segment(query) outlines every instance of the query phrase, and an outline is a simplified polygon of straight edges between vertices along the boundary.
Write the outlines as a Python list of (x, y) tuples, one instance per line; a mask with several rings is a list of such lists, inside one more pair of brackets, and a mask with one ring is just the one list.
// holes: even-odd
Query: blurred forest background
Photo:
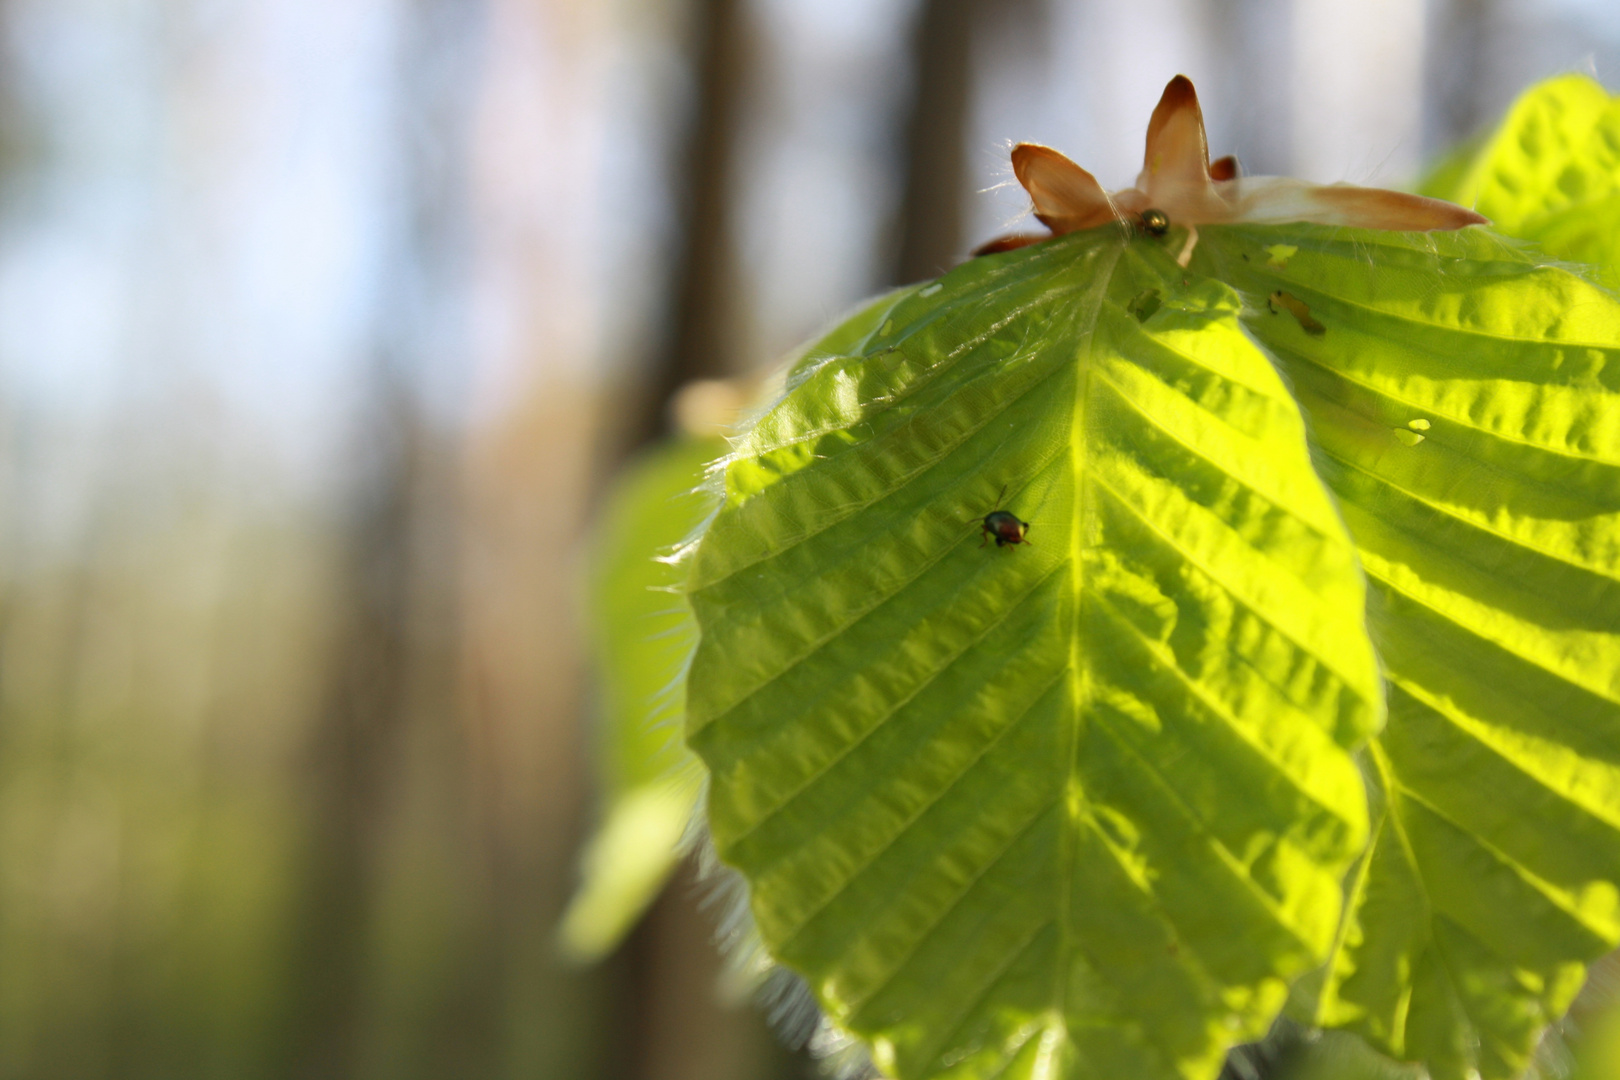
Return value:
[(553, 935), (595, 807), (582, 578), (604, 485), (634, 452), (660, 436), (675, 387), (764, 364), (865, 293), (937, 273), (1023, 214), (1004, 153), (1013, 139), (1053, 143), (1116, 188), (1135, 177), (1147, 117), (1167, 78), (1185, 71), (1201, 90), (1216, 153), (1238, 152), (1249, 171), (1390, 184), (1412, 179), (1431, 155), (1490, 122), (1527, 82), (1567, 69), (1620, 81), (1620, 5), (1608, 0), (89, 0), (0, 1), (0, 1080), (220, 1077), (744, 1080), (811, 1075), (808, 1063), (777, 1049), (754, 1014), (718, 1004), (707, 917), (682, 878), (610, 961), (583, 971), (559, 960)]

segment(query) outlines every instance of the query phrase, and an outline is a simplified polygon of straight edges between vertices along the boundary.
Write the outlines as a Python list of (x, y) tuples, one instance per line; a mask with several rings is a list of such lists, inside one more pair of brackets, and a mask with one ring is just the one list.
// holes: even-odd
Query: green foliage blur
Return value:
[(674, 866), (679, 840), (693, 815), (702, 774), (684, 743), (684, 670), (697, 634), (680, 586), (683, 575), (671, 561), (714, 506), (702, 488), (706, 468), (726, 451), (720, 438), (683, 436), (652, 450), (628, 467), (616, 482), (593, 543), (588, 616), (594, 648), (601, 821), (583, 857), (583, 881), (559, 929), (562, 946), (581, 962), (599, 959), (617, 945), (660, 890)]

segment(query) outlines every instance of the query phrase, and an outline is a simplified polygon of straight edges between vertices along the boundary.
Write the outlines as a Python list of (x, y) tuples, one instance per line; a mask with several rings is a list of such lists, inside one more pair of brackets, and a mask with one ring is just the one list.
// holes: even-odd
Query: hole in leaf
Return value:
[(1134, 297), (1130, 302), (1127, 308), (1140, 322), (1144, 322), (1154, 314), (1163, 304), (1159, 289), (1148, 289)]
[(1296, 245), (1277, 244), (1263, 248), (1269, 257), (1266, 264), (1270, 267), (1281, 268), (1286, 266), (1289, 259), (1297, 253), (1299, 249)]

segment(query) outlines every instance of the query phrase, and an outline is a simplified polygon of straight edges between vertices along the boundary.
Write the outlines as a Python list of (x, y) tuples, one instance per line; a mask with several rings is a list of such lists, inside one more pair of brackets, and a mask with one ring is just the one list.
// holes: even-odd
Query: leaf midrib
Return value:
[[(1433, 950), (1446, 976), (1447, 989), (1466, 1018), (1473, 1036), (1478, 1040), (1479, 1025), (1456, 994), (1457, 978), (1453, 965), (1434, 932), (1434, 919), (1438, 913), (1430, 896), (1429, 888), (1402, 819), (1398, 801), (1406, 797), (1407, 792), (1396, 780), (1393, 767), (1379, 739), (1375, 737), (1368, 745), (1368, 752), (1377, 767), (1384, 790), (1388, 809), (1386, 819), (1410, 870), (1423, 904), (1424, 947)], [(1404, 1025), (1400, 1035), (1402, 1048), (1406, 1049), (1407, 1031)], [(1409, 1003), (1405, 1024), (1410, 1024)], [(1412, 992), (1410, 983), (1405, 990), (1409, 996)], [(1347, 911), (1346, 920), (1354, 916)]]
[(1087, 420), (1096, 365), (1095, 350), (1102, 308), (1128, 244), (1111, 244), (1106, 265), (1098, 267), (1075, 361), (1077, 369), (1070, 427), (1070, 459), (1075, 507), (1070, 533), (1070, 570), (1068, 683), (1072, 710), (1062, 742), (1064, 780), (1060, 796), (1064, 826), (1060, 829), (1056, 918), (1059, 927), (1058, 962), (1053, 965), (1052, 1001), (1067, 1038), (1069, 1020), (1067, 994), (1070, 970), (1077, 946), (1071, 911), (1078, 834), (1087, 806), (1077, 759), (1079, 734), (1088, 695), (1082, 651), (1081, 600), (1084, 588), (1083, 561), (1094, 512), (1090, 503), (1092, 470), (1087, 468)]
[[(1518, 872), (1518, 876), (1556, 907), (1564, 909), (1537, 887), (1534, 879), (1529, 879), (1516, 861), (1509, 859), (1477, 834), (1461, 825), (1400, 781), (1380, 741), (1376, 739), (1368, 746), (1378, 764), (1387, 795), (1391, 797), (1391, 808), (1388, 819), (1422, 897), (1424, 908), (1424, 946), (1434, 952), (1446, 977), (1446, 989), (1466, 1023), (1476, 1046), (1490, 1043), (1498, 1047), (1499, 1056), (1508, 1057), (1499, 1050), (1506, 1045), (1491, 1026), (1481, 1022), (1459, 989), (1462, 985), (1453, 962), (1435, 930), (1436, 920), (1445, 919), (1510, 968), (1517, 969), (1518, 965), (1472, 933), (1436, 906), (1431, 897), (1422, 862), (1417, 858), (1396, 800), (1410, 799), (1441, 820), (1466, 834), (1506, 865)], [(1477, 1050), (1470, 1056), (1470, 1065), (1477, 1068), (1479, 1061)], [(1403, 1030), (1403, 1047), (1409, 1033)], [(1585, 923), (1571, 916), (1584, 929)]]

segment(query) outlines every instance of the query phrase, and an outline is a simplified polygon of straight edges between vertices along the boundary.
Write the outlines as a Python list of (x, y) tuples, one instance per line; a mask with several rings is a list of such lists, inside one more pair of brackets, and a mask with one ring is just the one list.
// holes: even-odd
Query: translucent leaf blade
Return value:
[(674, 866), (679, 842), (698, 798), (701, 771), (680, 738), (683, 692), (679, 681), (695, 640), (695, 624), (680, 588), (681, 570), (662, 560), (699, 525), (715, 501), (699, 489), (707, 464), (725, 453), (725, 442), (718, 438), (681, 438), (655, 448), (630, 467), (611, 492), (601, 526), (593, 537), (588, 619), (597, 686), (596, 719), (598, 774), (603, 797), (602, 820), (582, 855), (582, 881), (559, 926), (559, 941), (566, 954), (586, 962), (611, 952), (655, 897)]
[[(740, 443), (726, 473), (726, 503), (698, 547), (687, 582), (702, 631), (689, 682), (688, 739), (710, 769), (709, 823), (719, 854), (748, 878), (758, 928), (774, 956), (803, 975), (834, 1020), (870, 1041), (880, 1067), (903, 1077), (1213, 1077), (1229, 1044), (1261, 1034), (1283, 1003), (1288, 980), (1325, 959), (1338, 921), (1340, 876), (1365, 839), (1365, 792), (1348, 750), (1380, 724), (1380, 694), (1351, 543), (1308, 461), (1299, 413), (1267, 361), (1240, 332), (1234, 293), (1179, 269), (1159, 246), (1100, 230), (973, 262), (931, 286), (898, 295), (839, 348), (801, 361), (783, 398)], [(1000, 508), (1029, 523), (1028, 545), (982, 544), (979, 519)]]
[(1421, 236), (1298, 228), (1282, 229), (1207, 229), (1196, 262), (1250, 291), (1246, 324), (1274, 355), (1308, 414), (1319, 470), (1338, 498), (1371, 584), (1369, 624), (1389, 681), (1389, 719), (1367, 762), (1383, 795), (1369, 855), (1351, 881), (1352, 910), (1320, 1007), (1322, 1021), (1361, 1032), (1393, 1055), (1426, 1062), (1436, 1079), (1518, 1076), (1546, 1025), (1559, 1017), (1580, 985), (1583, 964), (1620, 942), (1620, 304), (1608, 293), (1481, 230)]
[(1500, 232), (1535, 242), (1556, 258), (1597, 264), (1611, 288), (1620, 286), (1620, 97), (1611, 96), (1598, 82), (1584, 75), (1570, 74), (1547, 80), (1525, 92), (1509, 111), (1499, 128), (1481, 143), (1440, 167), (1425, 183), (1423, 193), (1469, 205), (1491, 219)]
[[(558, 925), (558, 940), (564, 954), (581, 963), (600, 959), (617, 946), (657, 896), (674, 867), (701, 787), (701, 768), (682, 740), (685, 670), (696, 642), (696, 625), (682, 589), (684, 569), (676, 554), (716, 505), (705, 479), (710, 466), (729, 449), (723, 437), (682, 435), (647, 451), (615, 481), (591, 544), (588, 624), (597, 694), (595, 720), (598, 778), (602, 796), (601, 818), (581, 853), (581, 882)], [(906, 289), (869, 301), (806, 351), (835, 350), (866, 334)]]

